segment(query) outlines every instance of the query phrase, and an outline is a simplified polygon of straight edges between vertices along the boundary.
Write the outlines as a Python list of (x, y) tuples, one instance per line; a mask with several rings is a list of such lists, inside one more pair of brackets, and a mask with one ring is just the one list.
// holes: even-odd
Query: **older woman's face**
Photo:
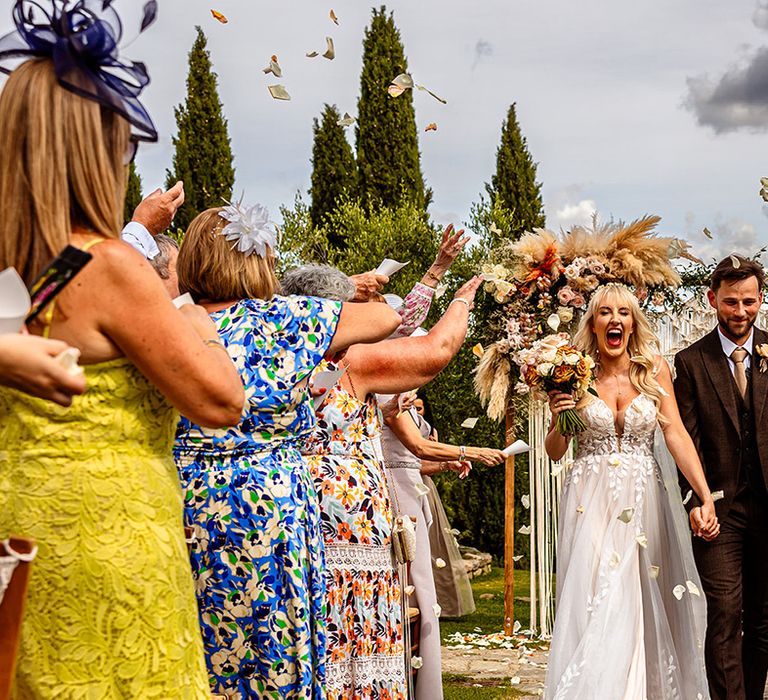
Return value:
[(413, 402), (413, 406), (416, 410), (419, 415), (423, 416), (424, 414), (424, 403), (422, 399), (417, 399)]
[(627, 352), (629, 338), (634, 329), (634, 320), (631, 307), (623, 302), (620, 297), (608, 295), (603, 299), (595, 312), (592, 324), (592, 331), (595, 335), (599, 352), (602, 357), (619, 357)]

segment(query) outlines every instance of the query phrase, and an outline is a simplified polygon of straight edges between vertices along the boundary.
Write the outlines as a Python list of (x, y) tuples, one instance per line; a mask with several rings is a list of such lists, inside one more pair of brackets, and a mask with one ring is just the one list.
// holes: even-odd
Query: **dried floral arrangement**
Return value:
[(704, 264), (689, 253), (688, 243), (681, 239), (659, 236), (656, 231), (660, 217), (646, 216), (628, 224), (621, 222), (600, 223), (595, 216), (590, 227), (576, 226), (559, 235), (543, 229), (527, 233), (518, 241), (504, 244), (493, 252), (489, 262), (483, 266), (484, 288), (500, 306), (492, 324), (498, 340), (483, 351), (476, 372), (475, 384), (477, 392), (491, 418), (498, 420), (503, 418), (511, 392), (528, 393), (529, 387), (523, 382), (513, 383), (523, 362), (521, 353), (546, 335), (560, 331), (572, 333), (597, 286), (610, 282), (621, 283), (633, 289), (642, 306), (651, 313), (662, 312), (676, 302), (676, 291), (682, 282), (681, 273), (671, 262), (676, 259), (686, 259), (692, 263), (682, 270), (687, 282), (692, 275), (697, 281)]

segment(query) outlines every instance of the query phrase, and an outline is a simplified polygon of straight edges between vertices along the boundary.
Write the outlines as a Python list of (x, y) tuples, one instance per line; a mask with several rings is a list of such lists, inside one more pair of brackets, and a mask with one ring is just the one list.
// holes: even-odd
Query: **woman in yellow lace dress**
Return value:
[[(178, 411), (203, 424), (217, 428), (237, 423), (243, 404), (243, 388), (207, 314), (199, 306), (177, 311), (148, 262), (118, 238), (131, 143), (128, 120), (148, 138), (156, 135), (148, 117), (135, 99), (98, 93), (107, 106), (69, 91), (61, 75), (73, 80), (73, 69), (58, 75), (50, 58), (25, 62), (11, 74), (0, 95), (0, 269), (14, 265), (28, 284), (66, 244), (90, 249), (93, 258), (30, 331), (61, 340), (80, 350), (89, 389), (67, 408), (5, 388), (0, 388), (0, 541), (12, 534), (35, 538), (40, 548), (32, 570), (17, 669), (15, 699), (209, 698), (201, 637), (183, 530), (182, 496), (170, 450)], [(103, 49), (104, 24), (84, 11), (51, 26), (78, 26), (70, 40)], [(99, 80), (91, 57), (88, 87)]]

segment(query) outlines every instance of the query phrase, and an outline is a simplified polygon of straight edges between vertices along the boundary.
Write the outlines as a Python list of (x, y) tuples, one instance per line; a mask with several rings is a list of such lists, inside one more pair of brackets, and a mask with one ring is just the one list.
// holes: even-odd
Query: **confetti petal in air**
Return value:
[(485, 352), (483, 346), (479, 343), (472, 347), (472, 352), (476, 357), (481, 358), (483, 357), (484, 353)]
[(421, 483), (417, 483), (415, 486), (416, 493), (420, 496), (426, 496), (429, 492), (429, 488), (425, 485)]
[(660, 567), (656, 565), (652, 565), (651, 567), (650, 565), (649, 571), (651, 579), (657, 579), (659, 574), (660, 568)]
[(408, 89), (413, 89), (414, 85), (412, 77), (406, 73), (402, 73), (394, 78), (387, 90), (391, 97), (397, 97), (404, 93)]
[(431, 96), (438, 101), (443, 104), (447, 104), (446, 100), (440, 97), (424, 86), (420, 85), (414, 86), (419, 90), (427, 92)]
[(434, 294), (434, 298), (437, 299), (441, 298), (444, 295), (448, 288), (448, 285), (445, 283), (441, 283), (436, 286)]
[(741, 264), (739, 260), (735, 255), (730, 255), (730, 259), (734, 268), (738, 269), (741, 265)]
[(489, 230), (490, 232), (496, 234), (496, 235), (500, 235), (503, 233), (502, 232), (495, 223), (496, 222), (492, 222), (490, 225)]
[(521, 623), (517, 620), (515, 620), (513, 627), (513, 633), (516, 634), (522, 629), (522, 627)]
[(633, 518), (634, 512), (634, 507), (627, 507), (622, 510), (617, 519), (624, 523), (629, 524)]
[(268, 86), (268, 89), (272, 97), (276, 100), (285, 100), (287, 101), (291, 99), (290, 95), (286, 90), (284, 86), (277, 84)]
[(312, 51), (305, 54), (307, 58), (315, 58), (320, 55), (319, 54), (317, 51)]
[(412, 668), (417, 670), (421, 668), (423, 664), (423, 662), (422, 657), (417, 656), (413, 656), (412, 658), (411, 656), (411, 666)]
[(686, 585), (689, 592), (693, 595), (700, 597), (701, 593), (697, 585), (693, 582), (689, 580), (686, 580)]
[(713, 502), (715, 502), (724, 498), (724, 493), (722, 490), (718, 490), (711, 493)]
[(432, 605), (432, 609), (435, 615), (438, 619), (441, 615), (442, 609), (440, 605), (436, 603)]
[(524, 525), (526, 526), (521, 526), (518, 530), (519, 533), (527, 536), (531, 534), (531, 530), (530, 526)]
[(224, 24), (228, 23), (228, 18), (222, 13), (216, 10), (210, 9), (211, 13), (214, 19), (215, 19), (221, 23)]
[(350, 126), (355, 122), (355, 118), (350, 115), (347, 111), (346, 111), (341, 119), (337, 120), (337, 125), (344, 127)]
[(709, 240), (713, 239), (713, 235), (710, 230), (706, 227), (704, 227), (703, 229), (703, 233)]
[(435, 567), (439, 569), (445, 568), (446, 564), (445, 560), (441, 558), (437, 558), (435, 561)]
[(676, 585), (673, 589), (673, 594), (677, 600), (681, 600), (686, 590), (686, 587), (682, 585)]
[(615, 569), (620, 565), (621, 561), (621, 557), (618, 552), (614, 551), (611, 556), (609, 562), (610, 567)]
[(404, 588), (406, 595), (410, 596), (411, 595), (415, 592), (415, 586), (411, 585), (409, 585)]
[(321, 55), (325, 58), (332, 61), (335, 57), (335, 51), (333, 39), (330, 37), (326, 37), (326, 44), (327, 46), (326, 51)]
[(275, 77), (279, 78), (282, 77), (282, 70), (277, 60), (277, 55), (271, 56), (269, 65), (263, 69), (263, 73), (266, 74), (272, 73)]
[(636, 538), (638, 545), (644, 548), (647, 548), (648, 542), (647, 537), (645, 533), (640, 533)]
[(521, 502), (522, 504), (525, 509), (529, 509), (530, 507), (530, 498), (529, 494), (524, 494), (521, 498)]
[(579, 505), (576, 509), (576, 511), (578, 514), (582, 514), (585, 512), (585, 508), (583, 505)]
[(686, 505), (690, 500), (693, 494), (693, 490), (689, 490), (686, 495), (682, 502), (683, 505)]
[(478, 421), (478, 417), (469, 417), (462, 422), (461, 427), (468, 429), (473, 429), (476, 425)]
[(338, 18), (334, 10), (332, 9), (331, 8), (329, 15), (330, 18), (332, 22), (338, 26), (339, 24)]
[(513, 561), (516, 562), (520, 561), (523, 557), (525, 555), (517, 555), (513, 557)]
[(427, 125), (424, 131), (426, 132), (433, 131), (437, 131), (438, 129), (436, 122), (432, 122)]

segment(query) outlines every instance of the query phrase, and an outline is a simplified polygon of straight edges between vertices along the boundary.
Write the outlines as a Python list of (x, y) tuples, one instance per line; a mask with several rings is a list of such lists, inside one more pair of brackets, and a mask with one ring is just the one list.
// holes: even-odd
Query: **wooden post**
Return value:
[[(505, 615), (504, 620), (504, 632), (506, 636), (512, 636), (515, 618), (514, 613), (514, 546), (515, 524), (515, 457), (510, 455), (505, 464), (505, 511), (504, 526), (505, 536), (504, 559), (504, 575), (505, 579), (504, 592)], [(505, 420), (506, 436), (506, 445), (512, 444), (516, 438), (516, 417), (513, 402), (508, 402)]]

